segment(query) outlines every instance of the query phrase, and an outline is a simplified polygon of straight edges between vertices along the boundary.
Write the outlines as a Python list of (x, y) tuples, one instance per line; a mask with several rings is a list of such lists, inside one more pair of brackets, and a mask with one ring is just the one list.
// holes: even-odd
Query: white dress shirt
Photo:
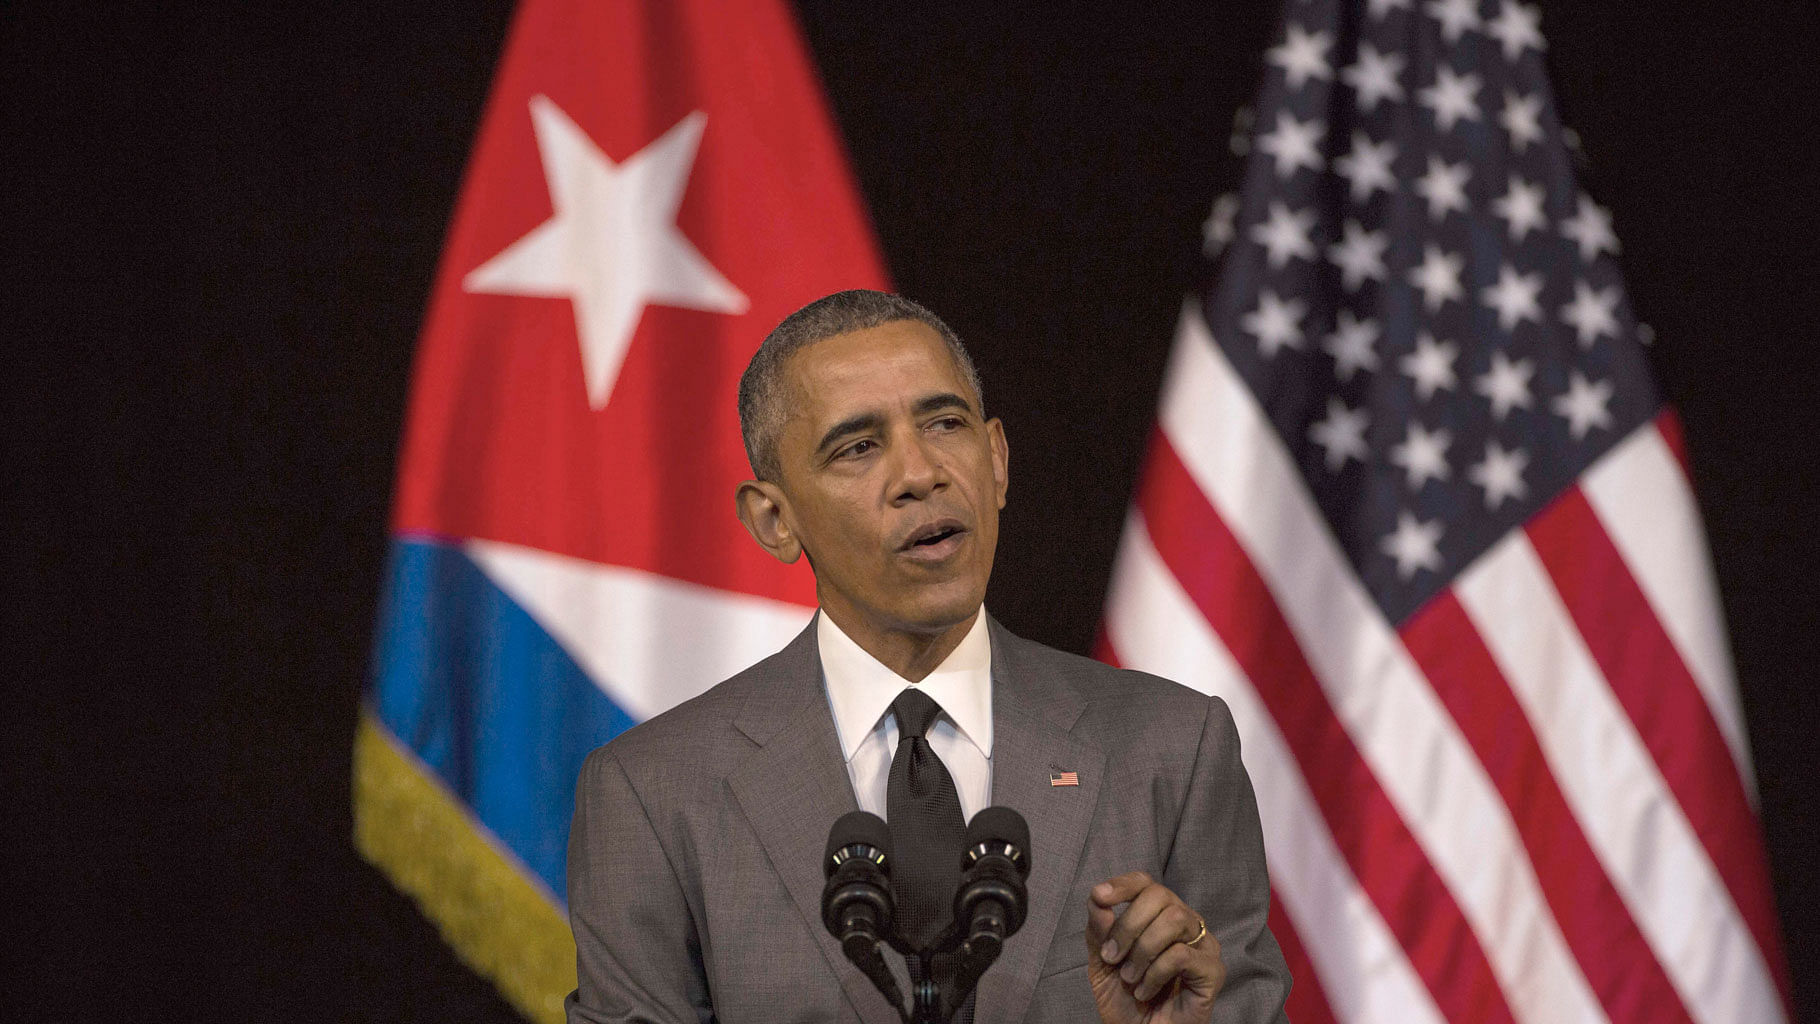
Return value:
[(837, 627), (825, 613), (817, 615), (817, 637), (826, 691), (851, 782), (860, 808), (885, 818), (888, 778), (898, 739), (898, 726), (889, 706), (906, 688), (917, 687), (943, 709), (926, 735), (954, 782), (966, 820), (990, 804), (992, 732), (991, 695), (991, 647), (983, 608), (961, 643), (935, 670), (917, 684), (909, 682), (879, 662)]

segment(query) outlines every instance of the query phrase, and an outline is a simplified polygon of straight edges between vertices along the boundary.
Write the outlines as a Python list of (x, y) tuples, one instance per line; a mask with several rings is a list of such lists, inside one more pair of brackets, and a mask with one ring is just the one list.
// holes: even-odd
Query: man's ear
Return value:
[(997, 495), (997, 507), (1001, 509), (1005, 508), (1008, 489), (1008, 444), (1000, 418), (994, 418), (987, 422), (987, 429), (993, 464), (993, 472)]
[(802, 544), (791, 528), (786, 516), (787, 499), (780, 488), (768, 481), (748, 480), (740, 484), (736, 491), (736, 509), (739, 519), (753, 538), (774, 557), (785, 564), (794, 563), (803, 552)]

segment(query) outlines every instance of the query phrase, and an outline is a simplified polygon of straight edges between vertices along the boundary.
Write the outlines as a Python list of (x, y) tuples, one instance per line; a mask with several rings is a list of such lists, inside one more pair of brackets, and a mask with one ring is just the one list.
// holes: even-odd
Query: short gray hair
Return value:
[(776, 447), (787, 416), (788, 400), (783, 370), (790, 357), (802, 348), (836, 336), (904, 320), (918, 321), (936, 330), (948, 347), (983, 414), (983, 391), (976, 368), (958, 335), (933, 312), (913, 301), (894, 294), (856, 288), (832, 294), (808, 304), (787, 317), (765, 338), (741, 377), (738, 393), (738, 407), (743, 441), (753, 473), (761, 480), (776, 482), (781, 471)]

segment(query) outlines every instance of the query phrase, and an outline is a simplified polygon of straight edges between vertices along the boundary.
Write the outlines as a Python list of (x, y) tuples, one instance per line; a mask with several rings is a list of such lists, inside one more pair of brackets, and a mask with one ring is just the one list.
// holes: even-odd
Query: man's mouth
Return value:
[(922, 557), (945, 555), (957, 545), (958, 541), (967, 531), (958, 520), (942, 519), (924, 525), (911, 533), (899, 550)]

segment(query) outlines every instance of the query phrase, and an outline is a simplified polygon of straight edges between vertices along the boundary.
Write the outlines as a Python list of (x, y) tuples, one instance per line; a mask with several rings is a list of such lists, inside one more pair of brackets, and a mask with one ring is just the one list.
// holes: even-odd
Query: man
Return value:
[(1014, 808), (1030, 822), (1029, 918), (979, 984), (977, 1022), (1279, 1022), (1290, 979), (1266, 922), (1268, 886), (1255, 804), (1225, 704), (1157, 678), (1111, 668), (1013, 637), (982, 610), (1007, 488), (1008, 447), (1000, 421), (985, 418), (978, 378), (961, 342), (933, 313), (897, 296), (858, 291), (834, 294), (793, 313), (764, 342), (741, 381), (741, 426), (756, 478), (738, 487), (737, 512), (754, 539), (782, 562), (810, 559), (821, 610), (785, 650), (592, 753), (581, 775), (569, 862), (569, 899), (578, 952), (579, 987), (567, 1002), (571, 1024), (641, 1021), (897, 1021), (896, 1013), (844, 957), (821, 923), (822, 845), (835, 818), (859, 806), (892, 824), (899, 917), (920, 928), (953, 892), (953, 880), (903, 852), (923, 841), (958, 852), (958, 821), (990, 803)]

